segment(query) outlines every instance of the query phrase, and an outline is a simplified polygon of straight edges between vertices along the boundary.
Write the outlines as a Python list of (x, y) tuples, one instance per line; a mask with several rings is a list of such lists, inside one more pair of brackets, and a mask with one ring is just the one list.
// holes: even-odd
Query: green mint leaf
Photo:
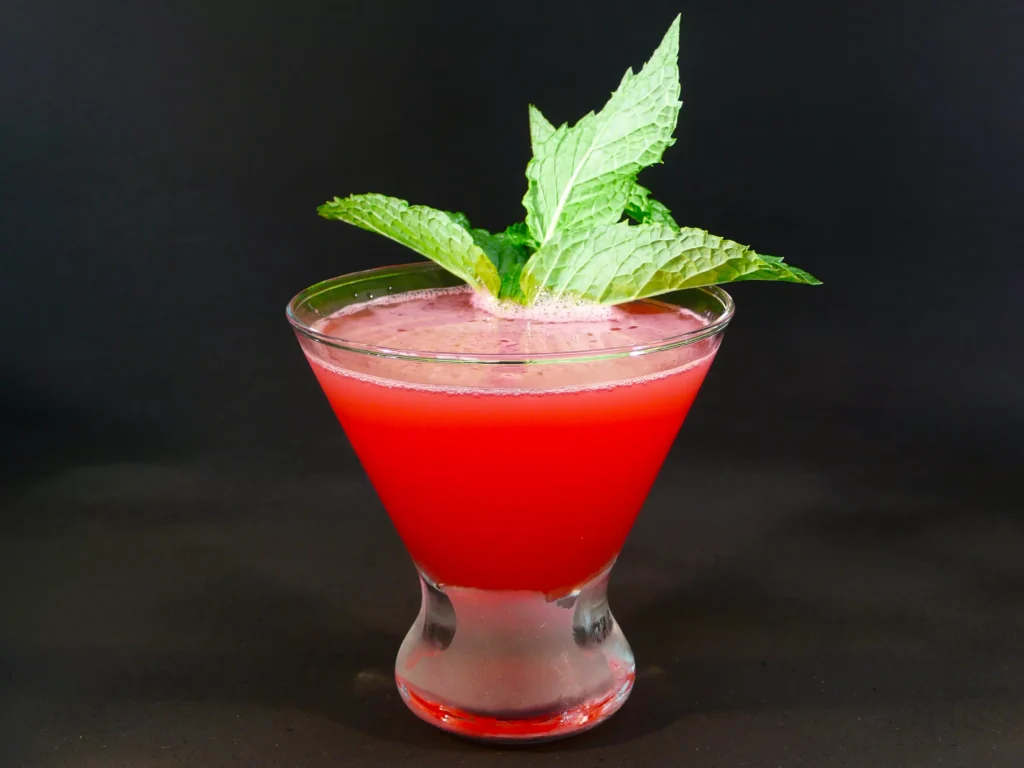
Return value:
[(492, 234), (482, 229), (471, 229), (470, 233), (474, 241), (489, 258), (497, 269), (500, 280), (500, 286), (496, 294), (499, 299), (509, 299), (522, 303), (525, 298), (519, 286), (521, 272), (530, 256), (530, 252), (523, 246), (516, 243), (505, 233)]
[(765, 281), (780, 281), (801, 283), (811, 285), (819, 285), (823, 283), (805, 271), (785, 263), (781, 257), (761, 255), (761, 259), (765, 262), (764, 266), (757, 270), (743, 275), (734, 279), (733, 282), (754, 280)]
[(648, 223), (657, 223), (667, 225), (678, 231), (679, 226), (671, 215), (670, 209), (658, 201), (650, 197), (650, 190), (636, 183), (635, 182), (626, 203), (625, 213), (628, 217), (641, 224)]
[(770, 280), (809, 284), (820, 282), (805, 272), (788, 267), (778, 257), (763, 257), (743, 245), (691, 228), (674, 229), (667, 224), (653, 223), (634, 226), (623, 222), (582, 230), (568, 230), (560, 233), (532, 257), (520, 278), (527, 301), (533, 302), (540, 295), (588, 300), (602, 304), (616, 304), (681, 289), (749, 279)]
[(533, 251), (532, 240), (524, 223), (510, 225), (505, 232), (493, 234), (483, 228), (472, 228), (468, 217), (462, 213), (445, 212), (453, 221), (467, 230), (475, 243), (486, 255), (497, 270), (500, 282), (498, 290), (495, 295), (500, 299), (509, 299), (523, 304), (525, 299), (519, 284), (521, 272)]
[(500, 290), (498, 296), (499, 299), (507, 299), (520, 304), (526, 304), (526, 298), (521, 286), (521, 276), (528, 260), (524, 259), (510, 264), (508, 268), (502, 273)]
[(636, 75), (629, 69), (601, 112), (588, 114), (572, 127), (564, 125), (550, 133), (550, 125), (536, 109), (531, 109), (531, 136), (535, 144), (533, 157), (527, 167), (528, 191), (523, 201), (531, 234), (542, 249), (561, 231), (613, 224), (621, 218), (637, 173), (644, 167), (660, 162), (664, 150), (675, 141), (672, 137), (681, 104), (678, 65), (679, 18), (677, 17), (648, 63)]
[(531, 253), (536, 250), (536, 244), (532, 237), (526, 224), (524, 223), (518, 223), (509, 226), (504, 233), (507, 239), (514, 244), (528, 248)]
[(476, 289), (485, 288), (493, 294), (498, 295), (501, 283), (497, 269), (488, 256), (475, 242), (469, 231), (456, 220), (455, 215), (424, 206), (410, 206), (406, 201), (378, 194), (364, 194), (335, 199), (318, 207), (318, 212), (323, 218), (340, 220), (389, 238), (416, 251), (467, 282)]
[[(651, 191), (634, 181), (627, 196), (624, 213), (638, 223), (664, 223), (678, 230), (679, 226), (675, 221), (668, 208), (658, 201), (650, 197)], [(530, 120), (531, 141), (535, 155), (538, 146), (548, 139), (556, 130), (537, 107), (531, 105), (529, 110)]]
[(467, 230), (471, 230), (472, 226), (467, 215), (461, 212), (452, 212), (444, 211), (453, 221)]
[(535, 156), (539, 146), (549, 139), (556, 130), (555, 126), (551, 124), (538, 108), (534, 105), (530, 105), (529, 112), (531, 145)]

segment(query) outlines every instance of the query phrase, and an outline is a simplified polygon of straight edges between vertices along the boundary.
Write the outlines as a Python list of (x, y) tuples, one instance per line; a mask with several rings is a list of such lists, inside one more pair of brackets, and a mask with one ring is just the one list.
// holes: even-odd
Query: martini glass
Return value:
[(395, 678), (402, 698), (415, 714), (441, 729), (472, 738), (508, 742), (534, 741), (571, 735), (598, 725), (621, 707), (635, 682), (635, 658), (607, 603), (609, 573), (710, 366), (734, 309), (729, 295), (717, 287), (686, 290), (658, 297), (657, 304), (684, 309), (691, 322), (683, 332), (642, 344), (569, 352), (522, 354), (462, 354), (458, 349), (421, 351), (352, 341), (324, 332), (324, 320), (351, 305), (409, 292), (461, 286), (461, 280), (431, 263), (375, 269), (331, 279), (308, 288), (291, 300), (286, 313), (313, 371), (419, 572), (422, 606), (398, 653)]

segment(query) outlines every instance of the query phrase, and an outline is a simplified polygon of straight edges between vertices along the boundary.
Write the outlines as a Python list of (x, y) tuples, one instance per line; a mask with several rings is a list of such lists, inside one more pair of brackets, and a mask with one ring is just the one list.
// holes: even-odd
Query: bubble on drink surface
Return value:
[[(395, 305), (415, 301), (419, 303), (454, 294), (462, 294), (470, 290), (467, 286), (456, 286), (452, 287), (425, 289), (381, 296), (364, 300), (354, 303), (335, 312), (334, 316), (341, 316), (353, 314), (371, 306), (375, 308)], [(403, 315), (406, 313), (396, 313), (396, 315)]]
[(607, 306), (570, 298), (552, 298), (541, 295), (533, 304), (526, 306), (507, 300), (500, 300), (490, 294), (474, 291), (472, 298), (472, 307), (502, 319), (531, 321), (549, 323), (588, 322), (598, 322), (612, 320), (623, 315), (622, 311), (613, 306)]
[(340, 319), (361, 313), (371, 307), (375, 310), (398, 304), (415, 302), (415, 312), (420, 313), (431, 308), (431, 301), (458, 295), (471, 297), (467, 309), (473, 309), (500, 320), (510, 320), (546, 323), (574, 323), (603, 322), (626, 319), (630, 314), (615, 306), (607, 306), (572, 298), (542, 296), (529, 306), (521, 305), (509, 300), (500, 300), (488, 293), (473, 290), (465, 286), (429, 289), (385, 296), (353, 304), (334, 313), (333, 318)]

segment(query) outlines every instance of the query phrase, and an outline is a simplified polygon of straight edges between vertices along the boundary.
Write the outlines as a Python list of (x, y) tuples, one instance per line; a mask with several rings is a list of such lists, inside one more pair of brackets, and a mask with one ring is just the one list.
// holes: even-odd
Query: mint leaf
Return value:
[(556, 129), (535, 105), (529, 105), (529, 112), (531, 143), (534, 155), (536, 156), (538, 147), (546, 141), (555, 133)]
[(406, 201), (378, 194), (364, 194), (335, 199), (318, 207), (318, 212), (323, 218), (340, 220), (385, 236), (418, 252), (467, 282), (476, 289), (485, 288), (495, 295), (499, 292), (501, 282), (497, 270), (487, 255), (475, 242), (470, 232), (456, 220), (457, 215), (424, 206), (410, 206)]
[(527, 263), (526, 259), (511, 263), (501, 276), (501, 283), (498, 298), (511, 300), (521, 304), (526, 304), (526, 298), (521, 286), (521, 275)]
[(691, 228), (674, 229), (667, 224), (653, 223), (634, 226), (622, 223), (561, 232), (533, 256), (520, 278), (527, 301), (534, 301), (542, 292), (545, 296), (582, 299), (604, 304), (615, 304), (677, 290), (745, 279), (765, 279), (818, 285), (817, 280), (805, 272), (791, 268), (776, 257), (764, 257), (740, 244)]
[(500, 286), (495, 294), (499, 299), (510, 299), (523, 304), (525, 298), (519, 285), (519, 281), (522, 270), (533, 251), (527, 244), (532, 244), (532, 239), (523, 223), (510, 225), (505, 232), (493, 234), (483, 228), (473, 228), (467, 216), (462, 213), (445, 212), (451, 220), (468, 231), (474, 242), (486, 255), (498, 272)]
[(642, 168), (660, 161), (664, 150), (675, 141), (672, 137), (681, 104), (677, 58), (678, 54), (679, 20), (677, 16), (649, 62), (635, 75), (629, 69), (601, 113), (589, 113), (572, 127), (564, 125), (550, 133), (550, 125), (536, 109), (531, 109), (531, 136), (534, 142), (534, 155), (527, 167), (528, 190), (523, 202), (527, 212), (526, 223), (541, 249), (561, 231), (613, 224), (621, 218), (636, 175)]
[(626, 203), (625, 214), (638, 223), (658, 223), (667, 225), (676, 230), (680, 228), (665, 205), (650, 197), (650, 190), (636, 183), (635, 182)]
[(524, 223), (518, 223), (509, 226), (504, 233), (510, 242), (516, 245), (527, 247), (531, 253), (536, 250), (536, 244), (533, 239), (526, 224)]
[[(645, 223), (649, 222), (664, 223), (678, 230), (679, 226), (672, 217), (668, 208), (656, 200), (650, 197), (651, 191), (634, 181), (627, 196), (624, 213), (638, 223)], [(535, 154), (538, 146), (548, 139), (556, 130), (537, 107), (530, 105), (529, 111), (530, 121), (531, 141)]]
[(483, 229), (476, 228), (469, 231), (476, 244), (488, 257), (497, 269), (500, 280), (500, 286), (496, 294), (499, 299), (510, 299), (522, 303), (524, 299), (519, 283), (521, 272), (530, 256), (529, 251), (524, 247), (515, 243), (506, 233), (492, 234)]
[[(662, 204), (650, 197), (650, 190), (634, 181), (627, 196), (624, 213), (638, 223), (644, 223), (651, 221), (668, 224), (678, 230), (678, 225), (670, 215), (670, 210)], [(556, 130), (537, 107), (530, 105), (529, 111), (530, 121), (531, 141), (535, 155), (538, 146), (548, 139)]]
[(795, 282), (818, 286), (822, 282), (805, 271), (784, 263), (782, 257), (760, 255), (766, 264), (757, 271), (745, 274), (733, 280), (733, 282), (753, 280)]
[(471, 230), (472, 227), (469, 219), (467, 215), (461, 212), (451, 212), (445, 211), (446, 214), (455, 222), (467, 230)]

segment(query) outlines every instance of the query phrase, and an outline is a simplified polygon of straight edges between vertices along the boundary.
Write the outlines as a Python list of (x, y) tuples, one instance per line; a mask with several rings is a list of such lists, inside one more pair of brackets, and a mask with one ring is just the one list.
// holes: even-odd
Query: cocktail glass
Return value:
[(415, 714), (441, 729), (472, 738), (516, 743), (568, 736), (596, 726), (621, 707), (634, 684), (633, 652), (611, 613), (606, 596), (609, 573), (708, 370), (734, 309), (729, 295), (717, 287), (684, 290), (657, 299), (690, 311), (697, 320), (695, 330), (638, 346), (528, 356), (389, 349), (327, 335), (317, 330), (317, 322), (352, 304), (406, 292), (460, 286), (462, 281), (431, 263), (422, 263), (364, 271), (328, 280), (299, 293), (286, 310), (306, 357), (419, 572), (423, 604), (397, 655), (396, 680), (402, 698)]

